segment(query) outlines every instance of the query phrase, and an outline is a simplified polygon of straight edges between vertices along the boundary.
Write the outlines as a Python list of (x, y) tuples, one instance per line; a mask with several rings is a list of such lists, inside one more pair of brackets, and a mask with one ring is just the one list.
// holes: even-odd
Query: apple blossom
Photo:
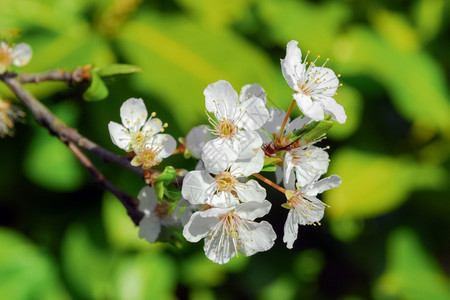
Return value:
[(282, 206), (289, 208), (289, 212), (284, 227), (284, 234), (283, 241), (287, 244), (287, 248), (292, 248), (298, 234), (298, 225), (306, 225), (319, 223), (324, 214), (324, 210), (327, 205), (325, 204), (317, 198), (316, 195), (325, 191), (339, 186), (342, 181), (340, 177), (336, 175), (332, 175), (332, 176), (316, 181), (310, 183), (302, 187), (297, 191), (289, 191), (290, 193), (286, 194), (287, 202)]
[(339, 85), (339, 81), (333, 70), (325, 67), (326, 62), (320, 67), (316, 66), (314, 61), (308, 66), (306, 60), (308, 56), (307, 54), (303, 62), (301, 50), (297, 47), (298, 41), (292, 40), (287, 45), (287, 49), (285, 59), (281, 59), (282, 71), (284, 77), (288, 84), (294, 91), (294, 98), (298, 106), (304, 115), (316, 121), (322, 120), (325, 113), (331, 114), (334, 119), (341, 123), (345, 123), (346, 119), (346, 115), (343, 107), (332, 98), (334, 96)]
[(243, 203), (236, 206), (225, 208), (210, 208), (193, 214), (183, 230), (183, 235), (189, 242), (198, 242), (200, 239), (205, 238), (204, 250), (206, 255), (211, 261), (221, 264), (227, 263), (232, 257), (237, 256), (239, 252), (247, 256), (253, 255), (254, 253), (269, 250), (273, 245), (276, 238), (276, 235), (271, 225), (266, 220), (259, 223), (252, 221), (267, 214), (271, 207), (271, 203), (265, 199), (263, 202), (252, 201)]

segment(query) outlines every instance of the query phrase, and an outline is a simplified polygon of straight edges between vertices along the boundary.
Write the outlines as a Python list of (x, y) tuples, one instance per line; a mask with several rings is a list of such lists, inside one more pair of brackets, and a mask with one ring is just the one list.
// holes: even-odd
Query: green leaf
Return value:
[(326, 132), (332, 127), (334, 123), (330, 120), (324, 119), (325, 120), (311, 122), (302, 128), (294, 132), (292, 136), (288, 138), (293, 141), (299, 139), (303, 141), (309, 142), (314, 141), (321, 138), (326, 135)]
[(203, 23), (205, 28), (213, 28), (220, 29), (241, 18), (247, 13), (247, 8), (254, 0), (229, 0), (225, 2), (221, 0), (211, 0), (207, 1), (199, 0), (176, 0), (179, 4), (186, 8), (187, 11), (190, 12), (194, 19)]
[(376, 284), (374, 291), (375, 299), (402, 299), (409, 300), (432, 299), (441, 300), (450, 299), (450, 295), (449, 280), (438, 266), (434, 260), (426, 251), (415, 233), (411, 229), (405, 228), (395, 230), (389, 237), (387, 248), (387, 265), (385, 271)]
[(336, 101), (344, 107), (347, 117), (345, 124), (336, 124), (327, 132), (327, 136), (334, 140), (340, 139), (341, 140), (347, 138), (357, 130), (361, 122), (364, 100), (362, 94), (356, 89), (345, 85), (339, 88), (337, 97), (335, 96)]
[(448, 136), (450, 125), (450, 111), (449, 92), (445, 79), (446, 77), (442, 66), (427, 53), (420, 50), (416, 51), (401, 49), (391, 42), (363, 27), (354, 27), (341, 37), (336, 44), (336, 57), (340, 65), (340, 69), (343, 74), (353, 75), (357, 76), (363, 74), (374, 78), (384, 86), (389, 94), (396, 109), (407, 121), (425, 124), (434, 131), (439, 130)]
[(86, 225), (74, 224), (66, 230), (62, 246), (62, 260), (64, 272), (68, 281), (77, 291), (83, 298), (90, 299), (108, 298), (108, 291), (112, 289), (114, 285), (111, 281), (110, 269), (112, 264), (116, 259), (112, 253), (98, 247), (89, 235)]
[(177, 176), (176, 171), (172, 166), (167, 166), (164, 170), (158, 177), (155, 181), (153, 186), (154, 186), (156, 194), (160, 202), (165, 195), (169, 200), (173, 200), (170, 202), (175, 202), (179, 200), (181, 196), (179, 190), (175, 191), (175, 187), (171, 186), (174, 181), (175, 181)]
[(97, 74), (101, 77), (109, 77), (121, 75), (127, 75), (139, 72), (142, 70), (140, 68), (133, 65), (125, 64), (112, 64), (100, 68), (96, 70)]
[(110, 193), (105, 193), (104, 195), (102, 209), (102, 216), (106, 234), (108, 240), (116, 249), (127, 250), (147, 250), (151, 248), (160, 248), (162, 245), (155, 243), (153, 244), (149, 243), (143, 239), (140, 239), (138, 235), (139, 229), (132, 221), (128, 215), (125, 208), (115, 196)]
[(119, 261), (114, 276), (115, 299), (122, 300), (141, 300), (152, 299), (173, 300), (175, 291), (177, 276), (176, 267), (172, 259), (165, 255), (158, 253), (146, 253), (136, 255), (125, 258)]
[[(177, 125), (181, 128), (189, 128), (204, 121), (204, 101), (203, 91), (207, 85), (221, 79), (230, 81), (238, 92), (244, 84), (257, 82), (262, 85), (271, 98), (275, 98), (278, 104), (289, 106), (291, 99), (291, 92), (280, 73), (278, 64), (275, 66), (264, 52), (252, 45), (249, 41), (239, 37), (230, 31), (217, 31), (202, 27), (186, 18), (179, 16), (166, 16), (162, 17), (148, 13), (142, 13), (141, 18), (137, 21), (128, 22), (122, 29), (118, 37), (118, 45), (126, 60), (135, 65), (142, 66), (142, 71), (134, 77), (133, 84), (144, 93), (158, 96), (162, 102), (158, 104), (166, 106)], [(281, 94), (283, 98), (278, 99)]]
[[(289, 40), (297, 40), (302, 50), (310, 49), (314, 56), (318, 54), (329, 56), (335, 40), (343, 25), (348, 22), (351, 12), (348, 6), (341, 2), (333, 1), (318, 4), (305, 1), (271, 0), (262, 0), (256, 2), (256, 9), (259, 15), (266, 26), (265, 35), (268, 35), (284, 48)], [(314, 30), (306, 30), (312, 26)], [(332, 59), (329, 65), (334, 61)], [(316, 52), (320, 50), (320, 54)]]
[(90, 102), (103, 100), (107, 97), (109, 93), (108, 89), (103, 81), (100, 77), (96, 72), (92, 72), (91, 75), (91, 82), (89, 86), (85, 92), (83, 94), (83, 99)]
[(261, 172), (275, 172), (276, 169), (276, 165), (270, 164), (271, 165), (266, 165), (262, 168)]
[(442, 187), (448, 180), (448, 175), (441, 166), (422, 163), (402, 157), (393, 157), (385, 155), (370, 153), (348, 148), (342, 148), (333, 154), (329, 173), (339, 175), (342, 179), (342, 185), (325, 193), (328, 205), (332, 206), (328, 209), (328, 216), (335, 219), (350, 218), (367, 218), (377, 216), (391, 211), (403, 203), (412, 191), (423, 189), (436, 189)]
[(63, 290), (59, 277), (58, 271), (48, 255), (29, 241), (19, 234), (9, 229), (0, 227), (0, 264), (0, 294), (2, 298), (7, 299), (25, 300), (32, 299), (67, 299), (67, 292)]

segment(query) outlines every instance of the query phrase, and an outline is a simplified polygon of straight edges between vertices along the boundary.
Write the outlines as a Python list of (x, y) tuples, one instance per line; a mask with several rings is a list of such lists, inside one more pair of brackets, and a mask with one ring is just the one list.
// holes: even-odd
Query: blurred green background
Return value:
[[(450, 299), (450, 158), (450, 106), (448, 85), (450, 76), (450, 3), (444, 0), (316, 1), (254, 0), (171, 0), (149, 1), (127, 0), (16, 0), (2, 2), (0, 13), (0, 31), (21, 30), (19, 42), (29, 43), (34, 51), (32, 62), (17, 71), (40, 72), (55, 68), (71, 69), (86, 64), (101, 67), (115, 62), (133, 64), (143, 69), (139, 74), (106, 81), (111, 94), (105, 101), (85, 103), (77, 92), (60, 83), (45, 83), (26, 86), (57, 115), (86, 136), (114, 152), (122, 154), (110, 141), (107, 125), (110, 120), (119, 121), (119, 106), (129, 97), (142, 97), (150, 111), (156, 111), (174, 137), (185, 136), (192, 126), (205, 123), (203, 88), (221, 78), (230, 81), (237, 91), (247, 83), (260, 83), (269, 95), (271, 105), (287, 110), (291, 92), (281, 73), (279, 59), (284, 58), (286, 42), (298, 39), (301, 49), (331, 60), (327, 65), (340, 74), (344, 85), (335, 99), (345, 107), (348, 117), (346, 125), (336, 124), (325, 143), (331, 146), (330, 174), (339, 174), (343, 180), (342, 186), (325, 194), (322, 199), (329, 205), (321, 227), (301, 227), (294, 249), (287, 250), (281, 240), (286, 211), (277, 205), (280, 195), (270, 192), (268, 197), (274, 204), (269, 220), (274, 226), (279, 238), (272, 250), (248, 258), (241, 256), (224, 266), (215, 265), (205, 258), (201, 242), (197, 244), (184, 243), (182, 250), (163, 244), (151, 245), (139, 239), (135, 228), (116, 198), (100, 189), (61, 143), (51, 136), (28, 115), (27, 124), (18, 124), (15, 138), (0, 139), (0, 299), (346, 299)], [(143, 184), (137, 175), (91, 157), (106, 177), (131, 194), (135, 196)], [(176, 156), (166, 163), (191, 168), (196, 162)], [(0, 93), (5, 99), (12, 96), (1, 83)]]

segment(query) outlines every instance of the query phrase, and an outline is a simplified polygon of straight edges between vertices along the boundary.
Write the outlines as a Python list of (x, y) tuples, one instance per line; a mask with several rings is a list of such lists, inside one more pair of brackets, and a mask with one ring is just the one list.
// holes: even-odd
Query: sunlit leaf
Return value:
[(105, 232), (109, 242), (116, 248), (125, 250), (134, 249), (134, 250), (156, 248), (160, 248), (161, 244), (151, 244), (143, 239), (140, 239), (138, 235), (139, 227), (136, 227), (128, 215), (125, 208), (115, 196), (109, 193), (105, 193), (102, 209), (102, 215), (105, 228)]
[(242, 18), (245, 14), (250, 3), (255, 0), (230, 0), (226, 1), (216, 0), (202, 1), (204, 0), (176, 0), (191, 13), (194, 19), (201, 21), (207, 27), (219, 28), (224, 27), (237, 20)]
[(183, 260), (181, 271), (181, 281), (191, 286), (217, 286), (223, 283), (226, 277), (226, 274), (221, 266), (212, 262), (205, 257), (204, 253), (199, 253)]
[(83, 94), (83, 99), (89, 102), (104, 100), (108, 96), (109, 92), (108, 89), (103, 81), (100, 77), (96, 72), (92, 72), (91, 75), (91, 82), (89, 86), (85, 92)]
[[(313, 55), (323, 55), (329, 53), (336, 37), (341, 27), (348, 18), (350, 13), (350, 9), (341, 2), (333, 1), (318, 4), (306, 1), (267, 0), (257, 1), (257, 9), (260, 15), (267, 27), (267, 33), (284, 48), (289, 40), (295, 40), (299, 41), (299, 46), (305, 53), (308, 47), (311, 50)], [(329, 63), (332, 64), (333, 60)]]
[(409, 229), (403, 228), (395, 231), (390, 235), (387, 247), (387, 263), (385, 271), (376, 284), (374, 294), (376, 299), (402, 299), (409, 300), (432, 299), (441, 300), (450, 299), (450, 290), (449, 279), (445, 277), (443, 272), (422, 245), (415, 233)]
[(22, 300), (33, 299), (67, 299), (67, 294), (62, 288), (57, 269), (47, 254), (17, 233), (11, 230), (0, 227), (0, 264), (0, 292), (1, 298), (8, 299)]
[(129, 300), (162, 299), (172, 300), (175, 289), (177, 276), (176, 275), (176, 268), (173, 261), (167, 255), (152, 253), (143, 253), (120, 260), (118, 264), (117, 269), (114, 275), (115, 279), (115, 284), (116, 294), (112, 299)]
[(444, 6), (446, 0), (419, 0), (414, 3), (413, 16), (417, 26), (417, 30), (419, 35), (423, 42), (428, 42), (436, 37), (442, 25), (443, 20), (446, 12)]
[(397, 14), (380, 8), (378, 9), (372, 9), (370, 16), (373, 26), (371, 27), (392, 45), (401, 50), (415, 50), (419, 48), (419, 42), (418, 37), (416, 33), (412, 27), (408, 22), (407, 18), (402, 14)]
[(86, 225), (81, 225), (73, 224), (66, 232), (62, 247), (62, 261), (65, 275), (68, 280), (70, 285), (74, 287), (78, 293), (86, 298), (91, 299), (105, 298), (112, 289), (113, 284), (111, 281), (111, 269), (114, 258), (113, 254), (98, 247), (89, 235)]
[(121, 75), (127, 75), (135, 73), (140, 71), (141, 69), (138, 67), (132, 65), (124, 64), (112, 64), (100, 68), (96, 71), (97, 73), (100, 77), (109, 77)]
[(351, 134), (357, 130), (361, 122), (362, 113), (363, 107), (363, 98), (360, 92), (354, 88), (347, 85), (345, 85), (337, 90), (339, 95), (335, 96), (336, 101), (344, 107), (347, 117), (345, 124), (341, 124), (335, 123), (335, 125), (327, 132), (327, 136), (334, 140), (335, 139), (343, 139), (348, 138)]
[(449, 134), (450, 122), (450, 111), (449, 92), (445, 81), (446, 77), (440, 65), (425, 52), (400, 50), (393, 44), (365, 28), (355, 27), (350, 31), (341, 37), (335, 48), (335, 56), (340, 64), (340, 70), (343, 74), (366, 75), (373, 77), (383, 85), (391, 96), (393, 103), (400, 114), (406, 119), (412, 122), (420, 122), (434, 129), (439, 129), (445, 134)]
[(334, 153), (330, 167), (329, 174), (338, 174), (342, 179), (342, 186), (326, 192), (326, 203), (331, 206), (328, 210), (328, 216), (335, 218), (364, 218), (373, 217), (391, 211), (403, 203), (411, 191), (422, 189), (435, 189), (441, 187), (448, 179), (448, 175), (440, 166), (423, 164), (401, 157), (393, 157), (365, 152), (347, 148), (342, 148)]
[[(236, 90), (240, 91), (241, 87), (246, 84), (259, 82), (272, 98), (284, 94), (287, 107), (290, 102), (290, 91), (283, 83), (282, 93), (279, 89), (279, 82), (273, 78), (282, 77), (278, 64), (275, 70), (269, 59), (264, 53), (243, 39), (227, 31), (215, 31), (201, 27), (188, 19), (181, 17), (168, 17), (162, 18), (152, 14), (143, 14), (141, 19), (127, 23), (119, 35), (118, 44), (128, 62), (142, 67), (142, 72), (136, 75), (133, 82), (137, 88), (144, 92), (158, 95), (162, 99), (181, 129), (204, 122), (204, 100), (203, 91), (207, 85), (221, 79), (230, 81)], [(281, 100), (275, 99), (278, 103), (283, 104), (284, 96)]]

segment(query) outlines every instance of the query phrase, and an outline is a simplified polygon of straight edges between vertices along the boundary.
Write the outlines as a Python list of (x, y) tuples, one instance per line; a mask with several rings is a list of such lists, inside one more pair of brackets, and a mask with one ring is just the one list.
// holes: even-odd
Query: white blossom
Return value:
[(176, 143), (175, 139), (171, 136), (167, 134), (158, 134), (147, 139), (142, 147), (135, 149), (136, 156), (132, 159), (131, 164), (134, 166), (142, 166), (143, 169), (148, 169), (153, 167), (157, 165), (165, 158), (169, 156), (173, 153), (176, 148)]
[(269, 201), (265, 200), (262, 202), (249, 201), (229, 208), (210, 208), (206, 210), (195, 212), (191, 217), (189, 221), (183, 229), (183, 234), (186, 239), (191, 242), (198, 242), (200, 239), (205, 238), (204, 250), (206, 255), (211, 261), (221, 264), (227, 263), (231, 258), (241, 253), (247, 256), (253, 255), (255, 253), (269, 250), (273, 245), (276, 238), (276, 235), (271, 225), (265, 221), (258, 223), (252, 220), (266, 215), (272, 206)]
[(24, 43), (20, 43), (13, 47), (10, 46), (4, 42), (0, 42), (0, 73), (4, 73), (8, 67), (12, 64), (16, 66), (23, 66), (27, 64), (30, 60), (32, 55), (32, 50), (30, 46)]
[(301, 147), (292, 149), (286, 153), (284, 161), (284, 183), (287, 188), (294, 186), (295, 182), (302, 187), (318, 179), (319, 177), (327, 172), (329, 163), (329, 156), (327, 152), (318, 147), (308, 145)]
[(207, 170), (198, 170), (189, 172), (185, 177), (183, 181), (182, 194), (184, 198), (188, 200), (191, 204), (207, 204), (216, 207), (229, 207), (237, 205), (241, 202), (254, 201), (260, 202), (265, 200), (266, 195), (266, 191), (258, 182), (252, 179), (246, 180), (251, 174), (260, 172), (264, 162), (263, 158), (264, 154), (261, 149), (254, 158), (246, 160), (238, 160), (226, 168), (212, 175)]
[(287, 203), (290, 209), (284, 227), (284, 231), (283, 242), (285, 242), (287, 247), (291, 249), (298, 235), (298, 225), (320, 224), (320, 220), (323, 218), (324, 210), (327, 205), (325, 204), (317, 198), (316, 195), (325, 191), (339, 186), (342, 181), (340, 177), (336, 175), (331, 176), (308, 184), (296, 191), (293, 196), (288, 198)]
[(315, 64), (317, 59), (308, 66), (306, 61), (308, 54), (302, 62), (302, 55), (301, 51), (297, 46), (299, 42), (292, 40), (287, 45), (287, 50), (285, 59), (281, 59), (282, 71), (284, 77), (289, 85), (294, 91), (294, 98), (298, 106), (305, 116), (309, 117), (316, 121), (324, 119), (324, 113), (331, 114), (334, 119), (341, 123), (345, 123), (346, 119), (346, 115), (343, 107), (334, 100), (333, 98), (339, 85), (339, 81), (333, 70), (325, 67), (326, 62), (318, 68)]
[(145, 105), (142, 99), (130, 98), (123, 103), (120, 109), (120, 116), (122, 121), (122, 125), (112, 121), (108, 125), (111, 138), (114, 144), (120, 148), (128, 152), (134, 151), (136, 155), (132, 162), (133, 165), (141, 165), (145, 168), (150, 168), (160, 163), (162, 159), (170, 156), (176, 147), (176, 140), (170, 135), (161, 133), (167, 125), (162, 123), (158, 118), (154, 118), (155, 112), (147, 119), (148, 115)]
[(161, 231), (161, 226), (169, 226), (173, 224), (174, 220), (170, 214), (170, 207), (168, 203), (164, 200), (160, 204), (157, 198), (154, 188), (147, 186), (143, 187), (138, 195), (139, 203), (138, 209), (144, 213), (144, 216), (141, 220), (139, 224), (139, 237), (145, 239), (149, 242), (152, 243), (156, 241)]
[(204, 90), (206, 109), (215, 115), (216, 121), (210, 117), (210, 121), (214, 128), (212, 132), (217, 138), (209, 141), (205, 144), (202, 150), (202, 159), (207, 170), (211, 172), (216, 172), (222, 170), (238, 159), (247, 159), (253, 157), (261, 146), (262, 141), (256, 130), (260, 128), (266, 121), (268, 117), (268, 112), (262, 99), (253, 96), (253, 97), (242, 102), (239, 101), (238, 95), (231, 85), (227, 81), (221, 80), (210, 85)]

